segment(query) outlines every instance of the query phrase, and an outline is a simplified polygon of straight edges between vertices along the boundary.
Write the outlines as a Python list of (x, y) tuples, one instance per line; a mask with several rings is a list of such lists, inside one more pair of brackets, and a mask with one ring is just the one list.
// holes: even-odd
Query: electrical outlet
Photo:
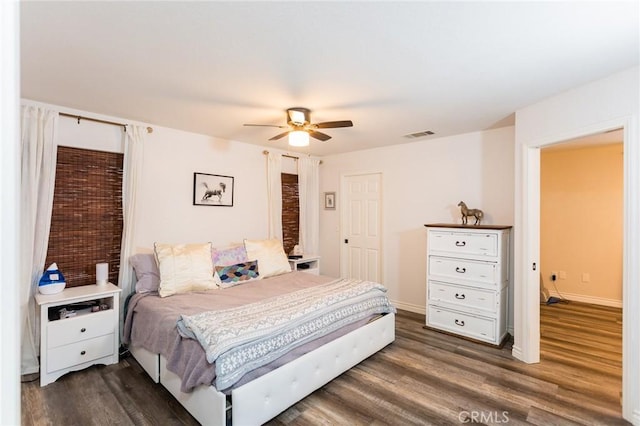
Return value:
[(550, 277), (552, 281), (556, 281), (558, 278), (558, 273), (554, 271), (552, 271)]
[(589, 283), (590, 281), (590, 274), (588, 273), (582, 273), (582, 277), (581, 279), (582, 283)]
[(566, 271), (559, 271), (559, 279), (564, 280), (568, 277), (567, 276)]

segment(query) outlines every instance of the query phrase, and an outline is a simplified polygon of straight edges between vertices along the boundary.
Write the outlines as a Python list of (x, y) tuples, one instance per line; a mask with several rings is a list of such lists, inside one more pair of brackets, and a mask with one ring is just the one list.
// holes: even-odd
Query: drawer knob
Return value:
[(463, 320), (461, 321), (457, 319), (454, 320), (456, 321), (454, 321), (456, 325), (460, 326), (464, 326), (465, 324), (465, 322)]
[(82, 329), (80, 330), (82, 333), (86, 332), (86, 328), (82, 327), (84, 328), (80, 328)]
[(455, 245), (459, 247), (464, 247), (466, 244), (466, 242), (464, 241), (456, 241)]
[(456, 267), (455, 271), (458, 273), (464, 273), (466, 272), (466, 268), (462, 268)]
[(80, 354), (82, 355), (85, 355), (86, 353), (86, 351), (84, 350), (83, 351), (82, 350)]
[(460, 299), (461, 300), (465, 299), (465, 295), (464, 294), (460, 294), (456, 293), (455, 295), (456, 299)]

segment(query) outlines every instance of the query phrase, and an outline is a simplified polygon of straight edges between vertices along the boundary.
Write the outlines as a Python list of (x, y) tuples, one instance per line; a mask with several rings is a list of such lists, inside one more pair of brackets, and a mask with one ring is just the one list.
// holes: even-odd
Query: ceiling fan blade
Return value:
[(288, 126), (280, 125), (276, 125), (258, 124), (243, 124), (243, 126), (263, 127), (267, 127), (284, 128), (288, 128)]
[(269, 139), (271, 141), (278, 140), (289, 134), (289, 131), (288, 131), (277, 135)]
[(328, 135), (327, 134), (315, 131), (309, 131), (309, 135), (314, 138), (322, 141), (326, 141), (332, 138)]
[(313, 124), (313, 127), (318, 129), (331, 128), (352, 127), (354, 123), (350, 120), (344, 120), (342, 121), (337, 121), (325, 122)]

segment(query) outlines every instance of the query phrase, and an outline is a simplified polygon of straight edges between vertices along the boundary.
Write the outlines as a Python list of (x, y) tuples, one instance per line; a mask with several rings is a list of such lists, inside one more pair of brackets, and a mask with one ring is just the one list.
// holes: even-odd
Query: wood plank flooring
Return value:
[[(620, 397), (621, 383), (621, 309), (573, 303), (541, 307), (541, 363), (529, 366), (512, 358), (510, 342), (500, 350), (422, 328), (425, 316), (402, 311), (397, 314), (395, 342), (274, 418), (268, 425), (452, 425), (460, 423), (558, 425), (628, 425), (621, 417)], [(116, 365), (92, 367), (80, 372), (71, 373), (42, 389), (37, 381), (22, 384), (22, 425), (197, 425), (196, 421), (159, 385), (154, 384), (133, 358), (126, 358)]]

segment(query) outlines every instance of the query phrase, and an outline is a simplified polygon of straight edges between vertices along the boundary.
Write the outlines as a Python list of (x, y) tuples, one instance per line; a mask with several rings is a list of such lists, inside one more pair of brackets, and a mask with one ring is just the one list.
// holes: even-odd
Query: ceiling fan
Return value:
[[(311, 123), (310, 116), (311, 111), (307, 108), (295, 107), (286, 110), (287, 118), (287, 125), (244, 124), (244, 126), (277, 127), (276, 128), (290, 129), (285, 132), (279, 134), (269, 139), (271, 141), (277, 140), (289, 135), (290, 137), (289, 144), (300, 146), (308, 145), (308, 138), (309, 136), (322, 141), (327, 141), (332, 137), (317, 130), (320, 129), (350, 127), (354, 126), (351, 120), (334, 121), (318, 123)], [(306, 143), (301, 140), (306, 138)], [(296, 139), (300, 137), (303, 139)]]

